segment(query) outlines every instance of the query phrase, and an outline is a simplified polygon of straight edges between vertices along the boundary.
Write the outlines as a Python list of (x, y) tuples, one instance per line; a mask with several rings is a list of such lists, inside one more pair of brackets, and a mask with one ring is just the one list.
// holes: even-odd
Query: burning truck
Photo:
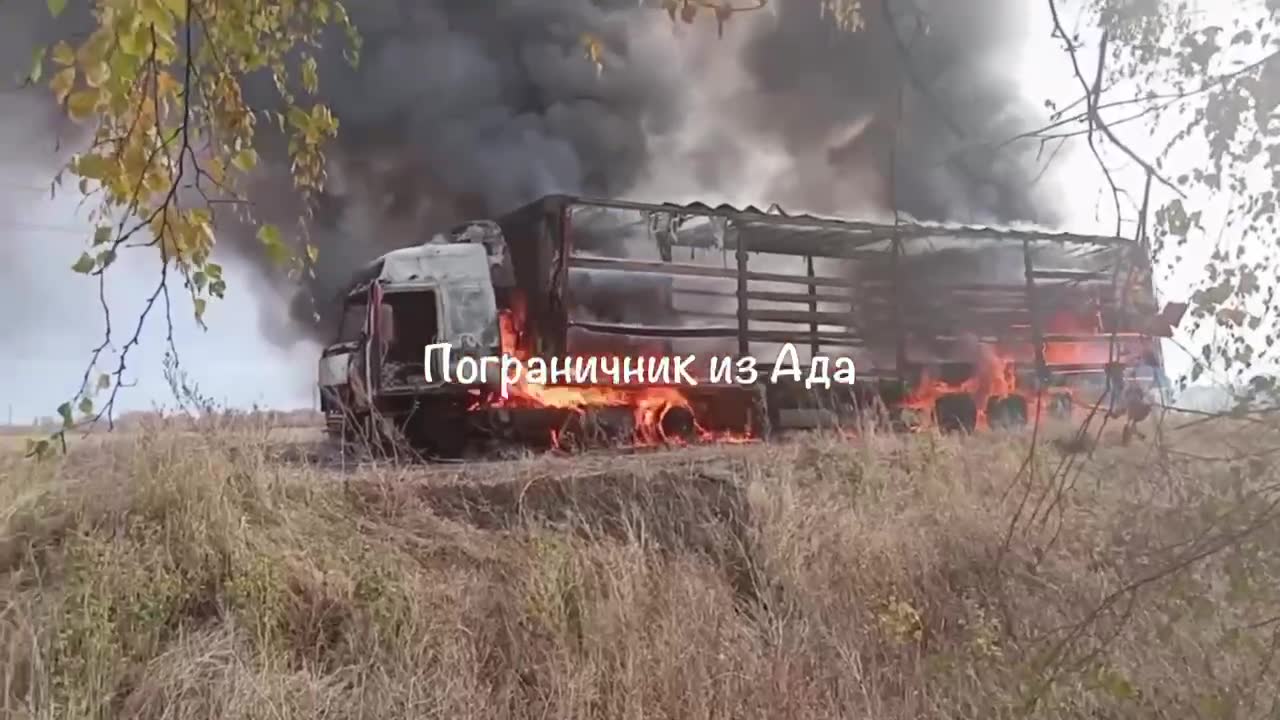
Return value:
[[(497, 219), (467, 222), (420, 245), (389, 252), (357, 272), (338, 300), (344, 306), (337, 339), (322, 352), (318, 370), (322, 403), (332, 434), (397, 437), (435, 453), (452, 454), (490, 442), (567, 447), (599, 442), (645, 444), (751, 440), (790, 428), (855, 427), (871, 418), (903, 428), (967, 429), (1025, 424), (1037, 412), (1065, 414), (1111, 390), (1162, 385), (1161, 337), (1170, 337), (1186, 306), (1158, 307), (1146, 248), (1132, 240), (1039, 231), (909, 223), (881, 224), (739, 208), (604, 201), (558, 195), (544, 198)], [(554, 382), (519, 380), (509, 385), (459, 370), (505, 356), (524, 364), (557, 357), (618, 365), (624, 358), (659, 363), (686, 357), (693, 383), (587, 382), (563, 372)], [(754, 383), (715, 374), (712, 358), (754, 366)], [(853, 361), (855, 382), (826, 383), (833, 364)], [(778, 362), (807, 369), (805, 373), (783, 372)], [(449, 353), (423, 351), (447, 345)]]

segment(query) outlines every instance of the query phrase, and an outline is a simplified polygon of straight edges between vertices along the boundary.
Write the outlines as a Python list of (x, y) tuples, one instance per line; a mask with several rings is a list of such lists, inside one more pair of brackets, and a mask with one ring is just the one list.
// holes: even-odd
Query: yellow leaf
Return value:
[(178, 226), (174, 228), (173, 238), (178, 244), (178, 249), (182, 252), (182, 256), (186, 256), (188, 251), (192, 249), (193, 244), (196, 240), (196, 229), (184, 220), (179, 218), (174, 224)]
[(103, 180), (111, 171), (110, 162), (100, 155), (92, 154), (77, 157), (73, 166), (75, 173), (79, 175), (83, 178), (94, 180)]
[(598, 37), (591, 34), (583, 34), (582, 41), (586, 57), (596, 68), (598, 73), (602, 72), (604, 66), (603, 61), (604, 49), (603, 44)]
[(157, 0), (138, 0), (135, 7), (144, 26), (153, 26), (158, 40), (170, 35), (173, 30), (174, 18), (168, 3), (162, 4)]
[(109, 96), (108, 107), (113, 114), (122, 115), (128, 112), (131, 106), (132, 99), (123, 93), (111, 93)]
[(169, 261), (173, 261), (177, 258), (180, 258), (180, 249), (175, 240), (172, 227), (168, 227), (162, 234), (160, 245), (162, 253), (162, 257)]
[(306, 91), (310, 94), (316, 94), (318, 90), (318, 83), (319, 85), (317, 63), (313, 57), (307, 57), (302, 64), (301, 70), (303, 86)]
[(101, 87), (104, 82), (110, 77), (110, 67), (104, 62), (100, 62), (88, 66), (84, 68), (84, 75), (86, 83), (91, 87), (96, 88)]
[(200, 241), (200, 246), (204, 248), (212, 247), (216, 242), (216, 237), (212, 226), (208, 221), (200, 223), (197, 227), (201, 234)]
[(225, 182), (225, 165), (217, 158), (210, 158), (205, 165), (205, 170), (216, 184), (221, 185)]
[(142, 57), (147, 54), (149, 47), (149, 39), (141, 24), (137, 22), (135, 17), (135, 21), (120, 29), (118, 40), (118, 46), (123, 53), (133, 57)]
[(76, 76), (76, 71), (74, 67), (69, 67), (60, 71), (54, 75), (50, 82), (50, 88), (54, 92), (56, 103), (61, 104), (66, 100), (74, 84)]
[(296, 106), (288, 108), (287, 114), (289, 123), (297, 130), (304, 130), (309, 127), (312, 118), (303, 110)]
[(242, 172), (247, 173), (253, 170), (256, 165), (258, 160), (256, 152), (251, 148), (245, 148), (235, 155), (232, 159), (232, 164)]
[(38, 83), (42, 77), (44, 60), (46, 49), (41, 46), (33, 52), (30, 69), (26, 81), (27, 83), (34, 84)]
[(187, 8), (187, 0), (162, 0), (165, 8), (172, 12), (179, 22), (185, 21)]
[(76, 52), (77, 59), (81, 66), (86, 67), (103, 62), (108, 58), (109, 51), (113, 43), (111, 34), (99, 28)]
[(75, 120), (83, 120), (89, 118), (95, 111), (101, 92), (95, 88), (88, 89), (71, 93), (66, 99), (68, 114)]
[(169, 173), (162, 167), (157, 167), (153, 166), (146, 174), (143, 185), (146, 190), (153, 193), (160, 193), (168, 191), (171, 187), (171, 181)]
[(59, 41), (54, 47), (52, 51), (52, 58), (55, 63), (64, 66), (72, 66), (75, 62), (75, 52), (67, 42), (63, 41)]
[(156, 42), (155, 53), (157, 61), (166, 65), (175, 62), (178, 55), (178, 50), (176, 42), (174, 39), (174, 34), (171, 30), (166, 34), (156, 36)]

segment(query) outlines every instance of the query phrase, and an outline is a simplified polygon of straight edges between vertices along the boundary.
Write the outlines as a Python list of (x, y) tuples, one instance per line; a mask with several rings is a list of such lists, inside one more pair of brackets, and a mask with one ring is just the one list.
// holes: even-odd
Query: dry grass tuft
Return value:
[[(1179, 452), (1103, 449), (1066, 488), (1052, 476), (1062, 456), (1049, 441), (1037, 451), (1034, 479), (1015, 481), (1028, 451), (1027, 437), (871, 437), (855, 442), (819, 436), (776, 446), (476, 465), (461, 469), (365, 468), (345, 472), (284, 460), (263, 428), (244, 426), (197, 434), (155, 429), (73, 449), (68, 457), (42, 463), (0, 458), (0, 709), (14, 718), (588, 718), (1081, 717), (1240, 717), (1265, 714), (1280, 691), (1268, 660), (1280, 607), (1280, 529), (1265, 511), (1275, 477), (1266, 455), (1244, 456), (1280, 444), (1270, 429), (1249, 430), (1253, 445), (1228, 460), (1201, 456), (1184, 444)], [(1096, 615), (1107, 597), (1137, 582), (1139, 586)]]

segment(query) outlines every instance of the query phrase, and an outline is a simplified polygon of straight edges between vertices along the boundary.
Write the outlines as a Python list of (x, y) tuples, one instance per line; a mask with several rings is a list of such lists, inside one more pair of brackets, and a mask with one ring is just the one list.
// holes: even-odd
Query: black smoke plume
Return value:
[[(733, 16), (720, 39), (710, 16), (687, 26), (633, 0), (356, 0), (348, 8), (365, 41), (360, 65), (346, 64), (341, 37), (332, 37), (321, 60), (322, 95), (342, 124), (330, 157), (331, 183), (309, 231), (321, 254), (315, 280), (292, 300), (288, 321), (274, 310), (285, 300), (248, 230), (228, 224), (220, 229), (220, 240), (264, 268), (263, 330), (275, 343), (325, 335), (333, 322), (333, 298), (354, 268), (390, 249), (424, 242), (434, 232), (469, 217), (492, 217), (553, 192), (662, 201), (780, 205), (788, 211), (848, 215), (882, 215), (893, 206), (920, 219), (991, 222), (1059, 220), (1035, 191), (1036, 162), (1021, 151), (993, 151), (991, 141), (1024, 129), (1036, 110), (1020, 97), (1008, 72), (1010, 50), (1028, 31), (1022, 0), (874, 0), (862, 3), (867, 26), (855, 33), (837, 29), (814, 0), (772, 0), (765, 10)], [(299, 214), (281, 152), (268, 153), (250, 189), (260, 219), (285, 223)], [(581, 39), (591, 32), (608, 48), (602, 73), (586, 59)], [(273, 96), (264, 86), (249, 93), (256, 107), (269, 109)], [(7, 3), (0, 16), (35, 4)]]

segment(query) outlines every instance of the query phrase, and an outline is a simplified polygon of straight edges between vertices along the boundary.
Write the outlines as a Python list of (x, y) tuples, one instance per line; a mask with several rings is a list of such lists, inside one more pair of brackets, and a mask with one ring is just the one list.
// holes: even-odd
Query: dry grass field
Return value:
[(778, 444), (435, 466), (337, 466), (309, 451), (307, 441), (249, 422), (199, 430), (152, 427), (73, 446), (68, 456), (36, 463), (10, 453), (0, 460), (0, 712), (10, 718), (877, 718), (1275, 718), (1280, 689), (1270, 660), (1280, 638), (1280, 537), (1273, 453), (1280, 449), (1280, 429), (1260, 422), (1217, 421), (1165, 432), (1163, 443), (1121, 448), (1108, 433), (1092, 458), (1061, 453), (1067, 428), (1045, 429), (1029, 464), (1030, 435), (809, 437)]

